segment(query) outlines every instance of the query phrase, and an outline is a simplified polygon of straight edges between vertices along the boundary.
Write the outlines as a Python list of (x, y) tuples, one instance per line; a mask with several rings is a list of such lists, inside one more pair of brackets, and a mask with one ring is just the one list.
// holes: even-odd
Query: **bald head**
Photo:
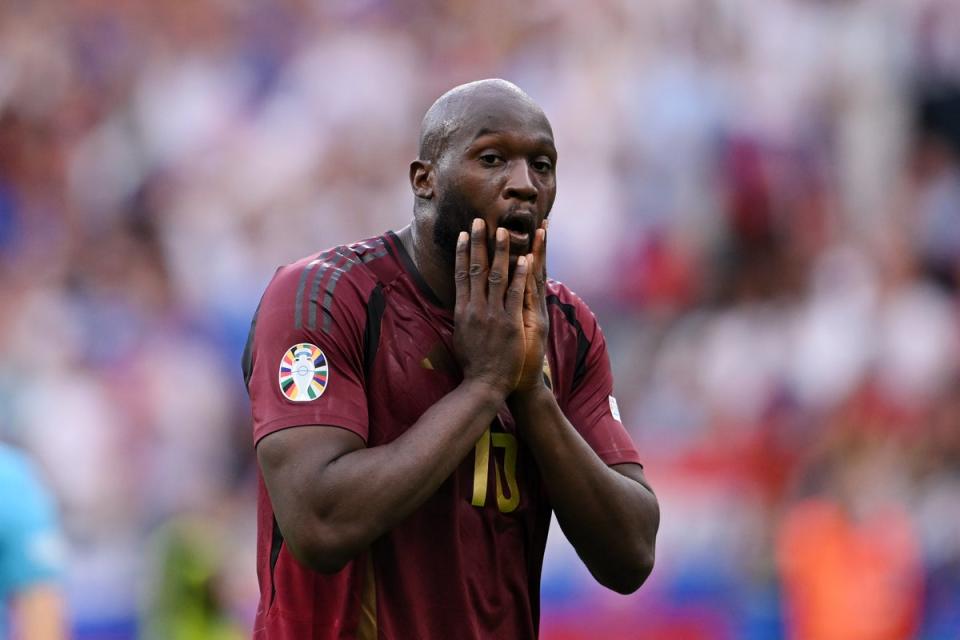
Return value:
[(419, 159), (434, 163), (440, 158), (453, 138), (468, 129), (475, 129), (485, 119), (494, 119), (503, 111), (509, 111), (518, 117), (529, 120), (531, 124), (550, 130), (549, 122), (539, 105), (515, 84), (501, 79), (486, 79), (458, 85), (438, 98), (428, 110), (422, 121), (419, 145)]

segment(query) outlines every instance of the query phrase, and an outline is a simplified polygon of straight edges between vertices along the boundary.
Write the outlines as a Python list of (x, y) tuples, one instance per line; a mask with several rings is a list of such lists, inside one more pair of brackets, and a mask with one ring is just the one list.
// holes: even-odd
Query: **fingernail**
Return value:
[(472, 230), (476, 232), (480, 231), (483, 223), (482, 219), (478, 218), (474, 218), (472, 226)]
[(506, 240), (507, 232), (503, 227), (498, 227), (496, 231), (496, 239), (501, 242)]
[(468, 241), (469, 235), (466, 231), (461, 231), (458, 237), (458, 242), (457, 240), (458, 245), (462, 245), (466, 243)]
[(524, 256), (519, 256), (517, 262), (517, 266), (520, 267), (525, 267), (526, 265), (526, 257)]

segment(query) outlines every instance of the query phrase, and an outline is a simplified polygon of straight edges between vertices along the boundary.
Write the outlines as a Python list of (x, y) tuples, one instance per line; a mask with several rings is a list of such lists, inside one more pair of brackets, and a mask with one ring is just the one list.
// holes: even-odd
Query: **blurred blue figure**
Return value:
[(63, 546), (54, 503), (51, 496), (41, 482), (34, 466), (22, 453), (0, 442), (0, 639), (29, 640), (58, 640), (66, 637), (64, 607), (58, 584), (62, 569)]

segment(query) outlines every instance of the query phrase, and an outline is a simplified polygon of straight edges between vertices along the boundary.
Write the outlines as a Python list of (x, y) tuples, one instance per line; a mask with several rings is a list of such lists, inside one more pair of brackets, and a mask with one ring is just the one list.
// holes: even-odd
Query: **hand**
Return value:
[(546, 300), (546, 244), (547, 220), (535, 232), (533, 244), (533, 252), (527, 256), (528, 267), (522, 316), (524, 335), (524, 359), (519, 381), (515, 393), (521, 393), (543, 387), (543, 365), (549, 331), (549, 317)]
[(485, 223), (479, 218), (474, 220), (471, 233), (461, 232), (456, 249), (455, 272), (456, 299), (454, 314), (454, 353), (464, 372), (464, 379), (480, 381), (506, 395), (513, 391), (519, 381), (525, 354), (523, 315), (524, 291), (528, 281), (528, 261), (526, 255), (519, 258), (509, 285), (509, 251), (508, 232), (502, 228), (497, 229), (493, 264), (488, 268)]

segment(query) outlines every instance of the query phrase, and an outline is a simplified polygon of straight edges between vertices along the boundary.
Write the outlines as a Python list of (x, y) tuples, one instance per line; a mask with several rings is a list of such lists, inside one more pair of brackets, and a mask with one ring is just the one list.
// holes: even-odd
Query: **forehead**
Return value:
[(479, 96), (464, 107), (457, 132), (458, 143), (469, 145), (479, 137), (487, 135), (501, 135), (544, 144), (552, 147), (554, 145), (552, 128), (544, 113), (536, 105), (513, 96), (496, 95)]

